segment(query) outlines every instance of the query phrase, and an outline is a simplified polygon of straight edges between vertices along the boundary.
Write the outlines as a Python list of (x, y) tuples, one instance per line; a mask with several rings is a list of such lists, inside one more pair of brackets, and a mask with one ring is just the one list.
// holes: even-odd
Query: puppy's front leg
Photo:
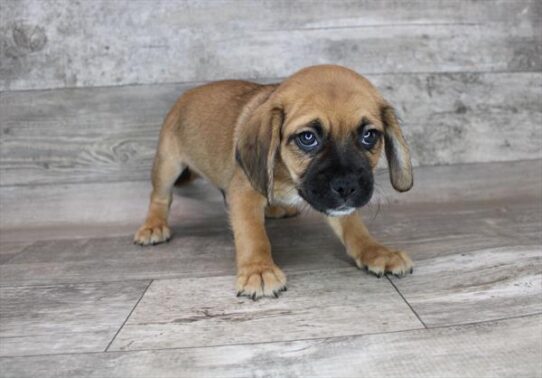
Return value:
[(328, 222), (334, 231), (346, 248), (348, 254), (353, 258), (360, 269), (364, 268), (373, 273), (379, 277), (386, 273), (391, 273), (397, 276), (402, 276), (413, 271), (413, 266), (412, 262), (406, 253), (401, 251), (393, 251), (377, 242), (369, 233), (367, 229), (363, 223), (359, 214), (354, 213), (350, 215), (342, 217), (327, 217)]
[(264, 213), (267, 202), (266, 198), (252, 188), (249, 182), (239, 174), (234, 179), (227, 195), (227, 199), (230, 215), (230, 219), (234, 234), (236, 251), (237, 277), (236, 287), (238, 296), (243, 295), (255, 299), (264, 296), (271, 296), (278, 297), (280, 292), (286, 290), (286, 278), (284, 274), (274, 263), (271, 254), (271, 246), (265, 230), (265, 223)]

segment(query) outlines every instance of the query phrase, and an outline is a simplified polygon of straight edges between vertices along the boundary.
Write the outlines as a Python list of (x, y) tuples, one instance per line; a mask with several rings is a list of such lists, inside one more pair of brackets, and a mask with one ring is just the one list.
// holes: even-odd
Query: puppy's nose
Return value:
[(346, 199), (354, 193), (357, 189), (357, 185), (354, 179), (346, 177), (342, 177), (338, 178), (335, 178), (331, 181), (330, 185), (332, 192), (344, 199)]

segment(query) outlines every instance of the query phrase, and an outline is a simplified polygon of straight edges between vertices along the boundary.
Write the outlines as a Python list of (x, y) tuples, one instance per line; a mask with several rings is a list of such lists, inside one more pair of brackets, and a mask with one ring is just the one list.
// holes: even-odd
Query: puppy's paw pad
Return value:
[(286, 291), (286, 277), (282, 271), (275, 265), (267, 265), (253, 264), (240, 268), (237, 277), (236, 287), (237, 291), (237, 296), (245, 296), (255, 300), (262, 297), (271, 297), (278, 298), (278, 297), (282, 291)]
[(404, 276), (413, 272), (413, 263), (406, 253), (401, 251), (393, 251), (381, 246), (377, 246), (364, 251), (361, 256), (355, 259), (357, 266), (380, 278), (385, 274), (391, 274), (399, 278)]
[(134, 237), (134, 243), (141, 245), (152, 245), (168, 241), (171, 237), (171, 232), (169, 228), (166, 224), (162, 223), (158, 223), (156, 224), (145, 224), (139, 228)]

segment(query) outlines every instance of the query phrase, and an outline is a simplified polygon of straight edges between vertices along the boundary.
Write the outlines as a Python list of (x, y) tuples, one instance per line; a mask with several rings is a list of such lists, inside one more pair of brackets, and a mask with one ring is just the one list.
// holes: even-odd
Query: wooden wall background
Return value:
[(85, 1), (5, 0), (0, 2), (0, 187), (147, 180), (163, 115), (181, 92), (199, 82), (227, 78), (247, 78), (266, 82), (278, 80), (309, 64), (332, 63), (347, 65), (368, 76), (400, 111), (416, 165), (430, 165), (542, 158), (542, 2), (537, 0), (426, 0), (322, 1), (153, 1), (89, 0)]
[(307, 65), (331, 62), (346, 65), (366, 74), (457, 72), (539, 72), (542, 67), (541, 29), (542, 7), (539, 0), (271, 0), (113, 0), (3, 0), (1, 4), (2, 90), (57, 88), (202, 81), (229, 78), (281, 78)]

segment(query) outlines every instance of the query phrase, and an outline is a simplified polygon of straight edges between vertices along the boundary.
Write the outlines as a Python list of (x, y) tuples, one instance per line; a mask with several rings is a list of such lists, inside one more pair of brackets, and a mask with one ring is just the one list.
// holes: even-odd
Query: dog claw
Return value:
[(410, 274), (412, 274), (414, 270), (413, 268), (410, 268)]
[(273, 290), (273, 294), (275, 298), (278, 298), (279, 296), (278, 292), (274, 291)]
[(368, 273), (369, 273), (377, 277), (378, 278), (382, 278), (384, 274), (384, 272), (379, 272), (379, 273), (369, 270), (368, 269)]

